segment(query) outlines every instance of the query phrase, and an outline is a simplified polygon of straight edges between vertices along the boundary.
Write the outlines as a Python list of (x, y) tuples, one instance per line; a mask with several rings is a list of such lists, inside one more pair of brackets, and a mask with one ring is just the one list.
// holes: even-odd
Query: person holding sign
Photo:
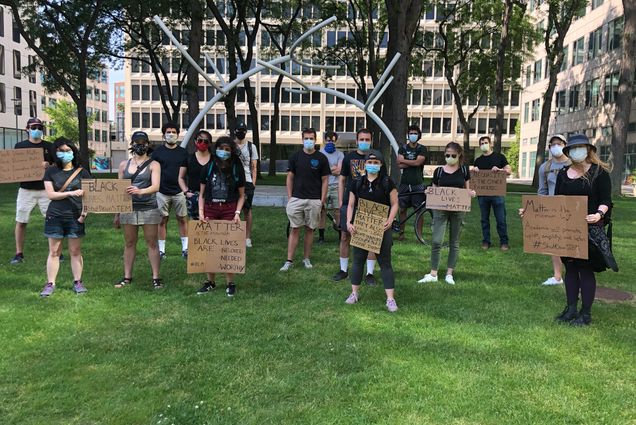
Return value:
[(197, 134), (195, 143), (196, 151), (188, 157), (187, 170), (182, 169), (180, 170), (182, 180), (187, 176), (188, 191), (186, 193), (187, 210), (189, 218), (193, 220), (199, 220), (199, 208), (198, 199), (199, 201), (200, 180), (202, 169), (206, 167), (212, 157), (211, 150), (212, 136), (207, 130), (200, 130)]
[[(551, 158), (541, 165), (539, 169), (539, 178), (538, 195), (550, 196), (554, 195), (557, 176), (561, 169), (571, 164), (569, 158), (562, 152), (567, 143), (566, 138), (562, 135), (554, 135), (549, 142), (549, 150), (551, 154)], [(562, 262), (559, 256), (552, 256), (553, 276), (544, 281), (542, 285), (558, 285), (563, 283), (562, 276)]]
[[(359, 198), (391, 207), (383, 225), (384, 233), (377, 261), (379, 265), (387, 299), (386, 306), (389, 312), (396, 312), (398, 308), (394, 296), (394, 274), (391, 262), (392, 234), (392, 224), (398, 211), (398, 192), (392, 180), (387, 176), (382, 154), (375, 150), (370, 150), (365, 156), (365, 175), (351, 185), (347, 210), (347, 230), (352, 235), (356, 234), (355, 217)], [(351, 275), (352, 292), (346, 300), (346, 304), (356, 304), (359, 299), (359, 292), (366, 260), (369, 252), (363, 248), (353, 247), (353, 261)]]
[[(431, 257), (431, 271), (417, 282), (422, 283), (437, 282), (440, 258), (440, 252), (446, 229), (448, 223), (450, 223), (449, 252), (445, 282), (454, 286), (455, 282), (453, 275), (459, 255), (459, 239), (465, 215), (464, 211), (433, 210), (432, 248)], [(463, 149), (458, 143), (452, 142), (446, 145), (445, 152), (446, 165), (435, 169), (432, 183), (433, 187), (448, 187), (466, 189), (470, 189), (470, 174), (468, 168), (463, 164), (464, 160)], [(475, 198), (476, 192), (471, 190), (470, 195)]]
[[(585, 218), (592, 238), (592, 227), (597, 226), (602, 230), (612, 203), (611, 198), (611, 182), (609, 174), (609, 166), (600, 160), (596, 153), (596, 147), (590, 143), (586, 135), (575, 135), (570, 138), (568, 144), (562, 151), (572, 160), (572, 165), (561, 170), (557, 176), (555, 188), (555, 195), (577, 196), (588, 196), (588, 214)], [(566, 269), (565, 282), (567, 305), (557, 320), (570, 323), (576, 326), (583, 326), (591, 324), (591, 309), (595, 296), (596, 286), (595, 271), (603, 271), (607, 268), (606, 261), (602, 253), (592, 242), (588, 244), (588, 260), (577, 259), (565, 257), (562, 259)], [(577, 305), (580, 292), (582, 303), (581, 311), (577, 312)]]
[[(497, 225), (497, 230), (500, 240), (500, 247), (502, 251), (509, 251), (509, 241), (507, 229), (506, 217), (505, 198), (502, 196), (478, 196), (481, 213), (482, 234), (483, 238), (481, 247), (485, 250), (489, 249), (491, 245), (490, 238), (490, 211), (492, 206)], [(509, 175), (513, 172), (505, 156), (492, 150), (491, 141), (489, 136), (482, 136), (479, 140), (480, 149), (483, 154), (474, 161), (474, 166), (470, 171), (477, 172), (480, 170), (490, 170), (504, 172)]]
[[(216, 143), (215, 157), (202, 169), (200, 178), (199, 203), (199, 217), (201, 221), (216, 220), (234, 221), (237, 225), (240, 221), (240, 214), (245, 201), (245, 188), (246, 182), (245, 173), (238, 148), (230, 137), (224, 136), (218, 139)], [(209, 292), (216, 287), (214, 273), (207, 273), (207, 279), (197, 293), (202, 294)], [(234, 275), (226, 272), (226, 294), (229, 298), (236, 294), (236, 286), (233, 280)]]
[(136, 255), (136, 249), (139, 228), (142, 228), (147, 246), (148, 256), (152, 271), (152, 284), (155, 289), (161, 289), (163, 285), (160, 275), (160, 258), (157, 238), (159, 224), (162, 219), (157, 202), (156, 193), (160, 188), (161, 168), (159, 164), (148, 156), (149, 141), (147, 133), (141, 131), (135, 131), (131, 138), (131, 158), (120, 163), (118, 174), (120, 179), (131, 179), (131, 185), (126, 190), (132, 197), (133, 212), (116, 214), (114, 220), (114, 226), (118, 228), (123, 226), (125, 244), (124, 255), (124, 277), (114, 286), (121, 289), (132, 282), (132, 272)]
[[(37, 204), (43, 216), (46, 214), (50, 201), (45, 191), (43, 180), (34, 181), (22, 182), (21, 181), (16, 203), (16, 210), (15, 241), (16, 251), (15, 255), (10, 262), (12, 264), (19, 264), (23, 262), (24, 258), (23, 251), (27, 225), (29, 223), (31, 213)], [(43, 149), (42, 174), (53, 162), (49, 155), (49, 150), (50, 144), (43, 140), (43, 122), (38, 118), (34, 117), (29, 119), (26, 126), (29, 138), (16, 144), (14, 149), (35, 148)]]
[(82, 212), (82, 199), (81, 179), (91, 178), (90, 173), (79, 165), (79, 153), (76, 147), (68, 140), (64, 138), (57, 138), (51, 147), (50, 156), (54, 158), (56, 167), (48, 167), (43, 178), (45, 190), (50, 201), (46, 214), (44, 230), (44, 235), (48, 238), (49, 246), (49, 254), (47, 260), (47, 282), (40, 294), (41, 297), (47, 297), (53, 294), (56, 287), (56, 279), (59, 269), (60, 262), (59, 255), (63, 239), (67, 238), (73, 279), (73, 291), (77, 294), (88, 292), (82, 283), (83, 260), (81, 253), (81, 238), (85, 235), (84, 224), (86, 214)]

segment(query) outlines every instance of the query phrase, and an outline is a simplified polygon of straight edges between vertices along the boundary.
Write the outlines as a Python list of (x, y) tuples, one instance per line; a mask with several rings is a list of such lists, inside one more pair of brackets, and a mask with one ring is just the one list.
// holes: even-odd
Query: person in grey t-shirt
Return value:
[(326, 214), (328, 209), (332, 211), (336, 223), (340, 223), (339, 219), (338, 182), (342, 164), (344, 157), (344, 153), (336, 148), (338, 134), (332, 131), (325, 134), (325, 146), (320, 150), (328, 159), (331, 172), (328, 181), (328, 188), (326, 206), (322, 209), (318, 228), (319, 232), (319, 236), (318, 243), (324, 243), (324, 232), (326, 221)]

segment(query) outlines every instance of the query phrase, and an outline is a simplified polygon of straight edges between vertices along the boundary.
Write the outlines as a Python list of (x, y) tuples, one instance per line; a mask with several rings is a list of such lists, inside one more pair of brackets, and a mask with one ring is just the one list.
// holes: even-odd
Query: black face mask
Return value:
[(235, 135), (239, 140), (243, 140), (246, 136), (246, 132), (243, 130), (237, 130), (235, 131)]
[(133, 144), (131, 148), (130, 149), (131, 152), (139, 156), (142, 156), (146, 154), (148, 150), (148, 146), (145, 144)]

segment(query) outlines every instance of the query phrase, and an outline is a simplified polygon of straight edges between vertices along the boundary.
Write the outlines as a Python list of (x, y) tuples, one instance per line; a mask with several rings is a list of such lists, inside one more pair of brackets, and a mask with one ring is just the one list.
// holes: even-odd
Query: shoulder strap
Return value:
[(251, 166), (251, 162), (253, 157), (252, 148), (253, 144), (252, 143), (248, 141), (247, 143), (248, 145), (248, 153), (250, 162), (250, 166)]
[(152, 162), (152, 158), (150, 158), (147, 160), (138, 167), (136, 171), (132, 176), (131, 179), (131, 183), (133, 183), (137, 176)]
[(464, 178), (464, 180), (467, 180), (468, 176), (469, 176), (468, 171), (468, 169), (466, 165), (462, 165), (461, 167)]
[(437, 174), (436, 176), (438, 180), (441, 178), (442, 170), (443, 172), (443, 167), (441, 166), (436, 169), (436, 174)]
[(78, 167), (65, 182), (61, 188), (60, 188), (59, 192), (64, 192), (68, 186), (77, 175), (82, 171), (82, 167)]
[(209, 178), (212, 173), (214, 164), (214, 158), (211, 158), (210, 162), (208, 163), (210, 164), (209, 167), (207, 177)]
[(548, 175), (550, 174), (551, 165), (552, 163), (552, 159), (550, 157), (544, 164), (544, 176), (547, 182)]

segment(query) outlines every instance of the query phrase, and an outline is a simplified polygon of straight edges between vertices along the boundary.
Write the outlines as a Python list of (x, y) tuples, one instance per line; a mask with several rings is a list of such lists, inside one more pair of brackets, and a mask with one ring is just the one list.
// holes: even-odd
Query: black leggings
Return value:
[(579, 261), (564, 261), (566, 272), (564, 280), (568, 305), (576, 305), (578, 300), (579, 292), (581, 293), (582, 307), (587, 310), (591, 309), (595, 297), (596, 287), (596, 281), (594, 272), (591, 267), (587, 265), (582, 265)]
[[(377, 256), (377, 261), (380, 267), (383, 284), (385, 289), (394, 289), (394, 274), (391, 262), (392, 234), (392, 229), (388, 229), (384, 234), (380, 252)], [(353, 260), (351, 276), (351, 284), (357, 286), (361, 284), (363, 272), (368, 254), (368, 251), (357, 247), (353, 247)]]

